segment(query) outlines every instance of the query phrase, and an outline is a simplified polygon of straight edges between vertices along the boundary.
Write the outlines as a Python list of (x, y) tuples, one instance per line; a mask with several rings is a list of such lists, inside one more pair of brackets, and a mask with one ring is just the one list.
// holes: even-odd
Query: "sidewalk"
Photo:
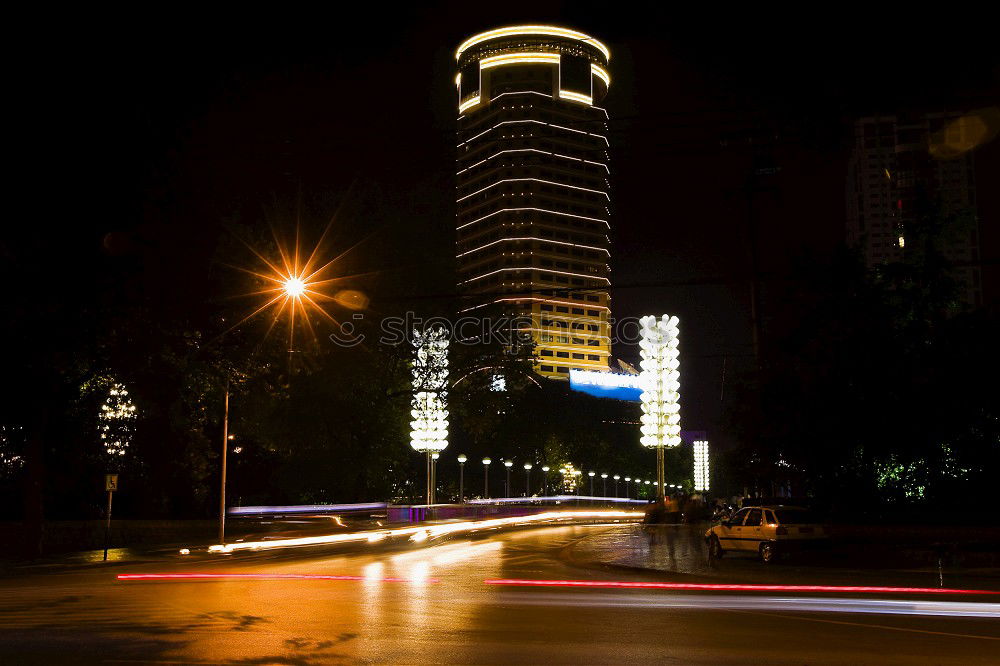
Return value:
[(1000, 590), (1000, 569), (961, 569), (953, 567), (892, 568), (891, 563), (881, 562), (883, 566), (862, 567), (847, 564), (848, 558), (841, 555), (835, 547), (821, 560), (804, 556), (766, 565), (749, 553), (729, 553), (721, 560), (710, 562), (703, 537), (708, 525), (686, 525), (664, 526), (662, 543), (652, 544), (649, 536), (638, 525), (623, 525), (600, 531), (577, 542), (563, 552), (563, 557), (572, 564), (644, 572), (671, 580), (690, 582), (720, 582), (764, 584), (829, 585), (872, 585), (938, 587)]

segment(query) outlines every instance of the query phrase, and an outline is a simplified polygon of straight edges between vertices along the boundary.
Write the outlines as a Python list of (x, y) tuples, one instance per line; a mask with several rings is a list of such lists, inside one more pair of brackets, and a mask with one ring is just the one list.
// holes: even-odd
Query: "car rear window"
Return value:
[(813, 524), (819, 522), (813, 513), (807, 510), (785, 509), (778, 509), (774, 511), (779, 523), (784, 525), (793, 524)]

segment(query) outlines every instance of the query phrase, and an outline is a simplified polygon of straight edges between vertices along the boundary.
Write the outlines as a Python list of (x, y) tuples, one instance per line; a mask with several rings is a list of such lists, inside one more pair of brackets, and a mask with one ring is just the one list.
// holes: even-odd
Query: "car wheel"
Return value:
[(713, 535), (709, 541), (709, 554), (712, 559), (720, 559), (724, 556), (725, 552), (722, 548), (718, 537)]
[(759, 552), (760, 559), (764, 564), (769, 564), (775, 561), (777, 554), (773, 543), (765, 542), (760, 545)]

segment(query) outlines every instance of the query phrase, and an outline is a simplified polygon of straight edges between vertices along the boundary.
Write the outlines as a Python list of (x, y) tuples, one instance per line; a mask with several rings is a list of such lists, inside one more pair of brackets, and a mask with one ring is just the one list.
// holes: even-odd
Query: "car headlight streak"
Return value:
[[(626, 520), (637, 521), (642, 519), (643, 513), (635, 511), (608, 509), (551, 511), (522, 516), (401, 527), (377, 530), (258, 541), (235, 542), (209, 546), (208, 551), (212, 553), (230, 553), (238, 551), (251, 551), (290, 547), (314, 546), (366, 541), (374, 543), (382, 539), (406, 537), (414, 542), (424, 542), (430, 539), (465, 534), (494, 529), (581, 520), (608, 521)], [(382, 536), (373, 538), (373, 534)]]
[(664, 314), (660, 318), (650, 315), (640, 319), (641, 337), (639, 344), (641, 359), (640, 385), (643, 389), (640, 398), (642, 411), (640, 444), (647, 447), (675, 447), (681, 443), (679, 377), (679, 321), (677, 317)]
[(414, 450), (424, 453), (443, 451), (448, 445), (448, 427), (447, 393), (448, 371), (448, 332), (440, 327), (422, 332), (414, 331), (412, 343), (415, 351), (412, 367), (412, 384), (414, 391), (411, 403), (411, 445)]

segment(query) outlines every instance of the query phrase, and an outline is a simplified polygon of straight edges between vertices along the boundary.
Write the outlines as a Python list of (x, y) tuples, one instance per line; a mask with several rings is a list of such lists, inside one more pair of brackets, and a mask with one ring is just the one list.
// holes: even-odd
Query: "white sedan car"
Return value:
[(711, 557), (720, 558), (727, 552), (748, 552), (757, 554), (764, 563), (771, 563), (778, 554), (797, 550), (823, 542), (829, 537), (826, 528), (817, 522), (810, 511), (802, 507), (782, 506), (751, 506), (743, 508), (729, 519), (712, 527), (705, 535)]

